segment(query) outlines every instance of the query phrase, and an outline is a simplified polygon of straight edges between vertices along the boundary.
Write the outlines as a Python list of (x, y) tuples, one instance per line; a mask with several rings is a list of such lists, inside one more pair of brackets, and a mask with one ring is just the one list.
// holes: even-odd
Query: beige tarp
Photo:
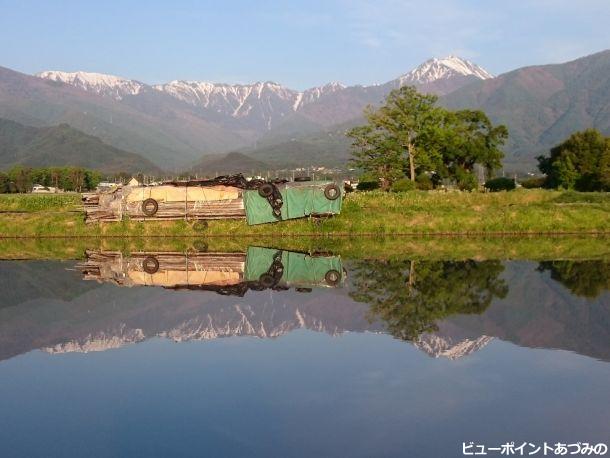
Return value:
[(153, 274), (149, 274), (142, 271), (129, 271), (128, 274), (133, 283), (139, 285), (156, 286), (171, 287), (193, 285), (208, 285), (221, 286), (237, 284), (242, 281), (240, 272), (220, 271), (176, 271), (168, 270), (166, 271), (159, 271)]
[(128, 192), (124, 192), (126, 202), (141, 202), (146, 199), (151, 198), (161, 202), (184, 202), (186, 197), (186, 201), (213, 201), (239, 199), (241, 190), (235, 187), (222, 186), (204, 187), (186, 187), (166, 185), (161, 186), (139, 187), (131, 188)]

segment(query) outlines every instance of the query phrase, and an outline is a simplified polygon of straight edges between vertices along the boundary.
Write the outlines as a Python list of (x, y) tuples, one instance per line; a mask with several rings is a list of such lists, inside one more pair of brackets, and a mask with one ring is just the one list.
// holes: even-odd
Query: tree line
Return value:
[[(495, 170), (500, 168), (504, 154), (501, 149), (508, 138), (508, 129), (503, 125), (494, 125), (483, 111), (466, 109), (453, 111), (437, 106), (438, 97), (430, 94), (422, 94), (412, 87), (406, 86), (390, 92), (384, 104), (380, 108), (367, 107), (364, 113), (367, 123), (349, 130), (346, 135), (352, 139), (352, 164), (363, 172), (360, 189), (370, 189), (378, 187), (386, 191), (392, 190), (429, 189), (435, 187), (444, 180), (450, 180), (463, 190), (472, 190), (478, 187), (478, 181), (475, 175), (475, 164), (484, 167), (488, 178), (493, 178)], [(576, 132), (563, 142), (550, 150), (550, 156), (538, 156), (538, 168), (546, 177), (535, 181), (538, 187), (573, 189), (580, 191), (610, 191), (610, 139), (594, 129), (588, 129), (581, 132)], [(497, 179), (500, 189), (515, 189), (514, 181), (507, 179), (511, 186)]]
[[(382, 321), (392, 335), (403, 340), (417, 340), (422, 333), (437, 331), (439, 322), (450, 316), (460, 314), (481, 314), (497, 299), (506, 298), (510, 288), (502, 276), (504, 264), (498, 260), (478, 261), (435, 261), (391, 259), (356, 261), (350, 264), (349, 273), (353, 287), (350, 293), (350, 298), (370, 305), (369, 319)], [(610, 288), (610, 262), (594, 260), (590, 261), (544, 261), (536, 268), (540, 272), (549, 271), (551, 278), (568, 288), (572, 294), (592, 299), (598, 297)]]
[(80, 167), (52, 167), (36, 168), (20, 166), (14, 166), (6, 172), (0, 172), (0, 193), (20, 193), (31, 192), (34, 185), (37, 184), (48, 187), (55, 187), (65, 191), (71, 191), (80, 192), (92, 190), (96, 187), (101, 180), (102, 176), (100, 172)]

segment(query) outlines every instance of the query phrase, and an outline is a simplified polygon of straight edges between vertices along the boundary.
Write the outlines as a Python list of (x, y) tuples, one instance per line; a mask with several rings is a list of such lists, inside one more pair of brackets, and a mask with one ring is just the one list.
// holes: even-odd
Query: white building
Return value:
[(32, 189), (32, 193), (42, 193), (46, 194), (51, 193), (57, 193), (62, 191), (59, 188), (47, 186), (39, 185), (41, 184), (35, 184)]

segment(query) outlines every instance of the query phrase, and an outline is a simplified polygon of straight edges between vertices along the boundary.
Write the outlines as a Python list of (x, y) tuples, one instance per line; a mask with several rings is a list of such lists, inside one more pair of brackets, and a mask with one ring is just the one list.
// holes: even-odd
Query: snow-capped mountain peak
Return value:
[(427, 84), (435, 81), (448, 79), (457, 76), (473, 76), (480, 79), (490, 79), (494, 76), (481, 67), (465, 59), (455, 56), (449, 56), (444, 58), (433, 58), (428, 60), (409, 72), (399, 77), (400, 85), (420, 84)]
[(362, 109), (369, 103), (375, 104), (382, 100), (390, 90), (407, 85), (414, 85), (421, 91), (441, 95), (449, 93), (474, 79), (487, 79), (493, 76), (485, 70), (473, 63), (455, 56), (430, 59), (411, 71), (382, 85), (374, 86), (353, 86), (349, 88), (338, 82), (333, 82), (301, 91), (292, 89), (272, 81), (261, 81), (250, 84), (238, 84), (216, 83), (206, 81), (176, 80), (152, 86), (136, 81), (112, 75), (79, 71), (75, 72), (47, 71), (39, 73), (38, 77), (71, 85), (86, 91), (134, 105), (140, 110), (137, 97), (141, 95), (148, 97), (144, 107), (165, 107), (170, 97), (184, 103), (189, 107), (174, 105), (179, 109), (186, 109), (192, 115), (232, 129), (244, 129), (248, 136), (253, 132), (259, 135), (279, 125), (296, 112), (317, 122), (328, 123), (341, 123), (361, 115)]
[(117, 100), (121, 100), (125, 95), (137, 95), (146, 85), (137, 81), (107, 74), (80, 71), (74, 72), (50, 71), (45, 71), (36, 74), (38, 77), (71, 85), (87, 91), (93, 92), (100, 95), (109, 96)]

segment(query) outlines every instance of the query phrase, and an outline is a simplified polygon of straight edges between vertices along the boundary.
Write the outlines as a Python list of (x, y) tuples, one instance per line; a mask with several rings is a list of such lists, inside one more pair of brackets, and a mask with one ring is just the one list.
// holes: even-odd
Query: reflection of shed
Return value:
[(128, 185), (128, 186), (137, 187), (143, 185), (134, 177), (133, 177), (129, 180)]
[(258, 247), (249, 247), (247, 253), (244, 275), (245, 281), (258, 281), (264, 284), (280, 285), (284, 287), (315, 287), (336, 286), (342, 281), (343, 273), (341, 258), (337, 256), (323, 256), (317, 255), (313, 256), (307, 253), (287, 251)]
[(121, 252), (87, 251), (87, 261), (78, 266), (83, 273), (83, 279), (114, 283), (121, 286), (157, 286), (174, 289), (201, 289), (242, 295), (249, 289), (259, 290), (268, 288), (277, 289), (323, 287), (334, 287), (342, 283), (344, 273), (340, 258), (335, 256), (314, 256), (307, 254), (265, 248), (251, 247), (246, 253), (168, 252), (142, 252), (124, 256)]
[(79, 266), (84, 275), (84, 279), (113, 282), (121, 286), (159, 286), (169, 288), (182, 287), (195, 284), (223, 286), (242, 282), (246, 255), (242, 253), (196, 253), (160, 252), (134, 253), (127, 258), (120, 252), (87, 251), (87, 261)]

